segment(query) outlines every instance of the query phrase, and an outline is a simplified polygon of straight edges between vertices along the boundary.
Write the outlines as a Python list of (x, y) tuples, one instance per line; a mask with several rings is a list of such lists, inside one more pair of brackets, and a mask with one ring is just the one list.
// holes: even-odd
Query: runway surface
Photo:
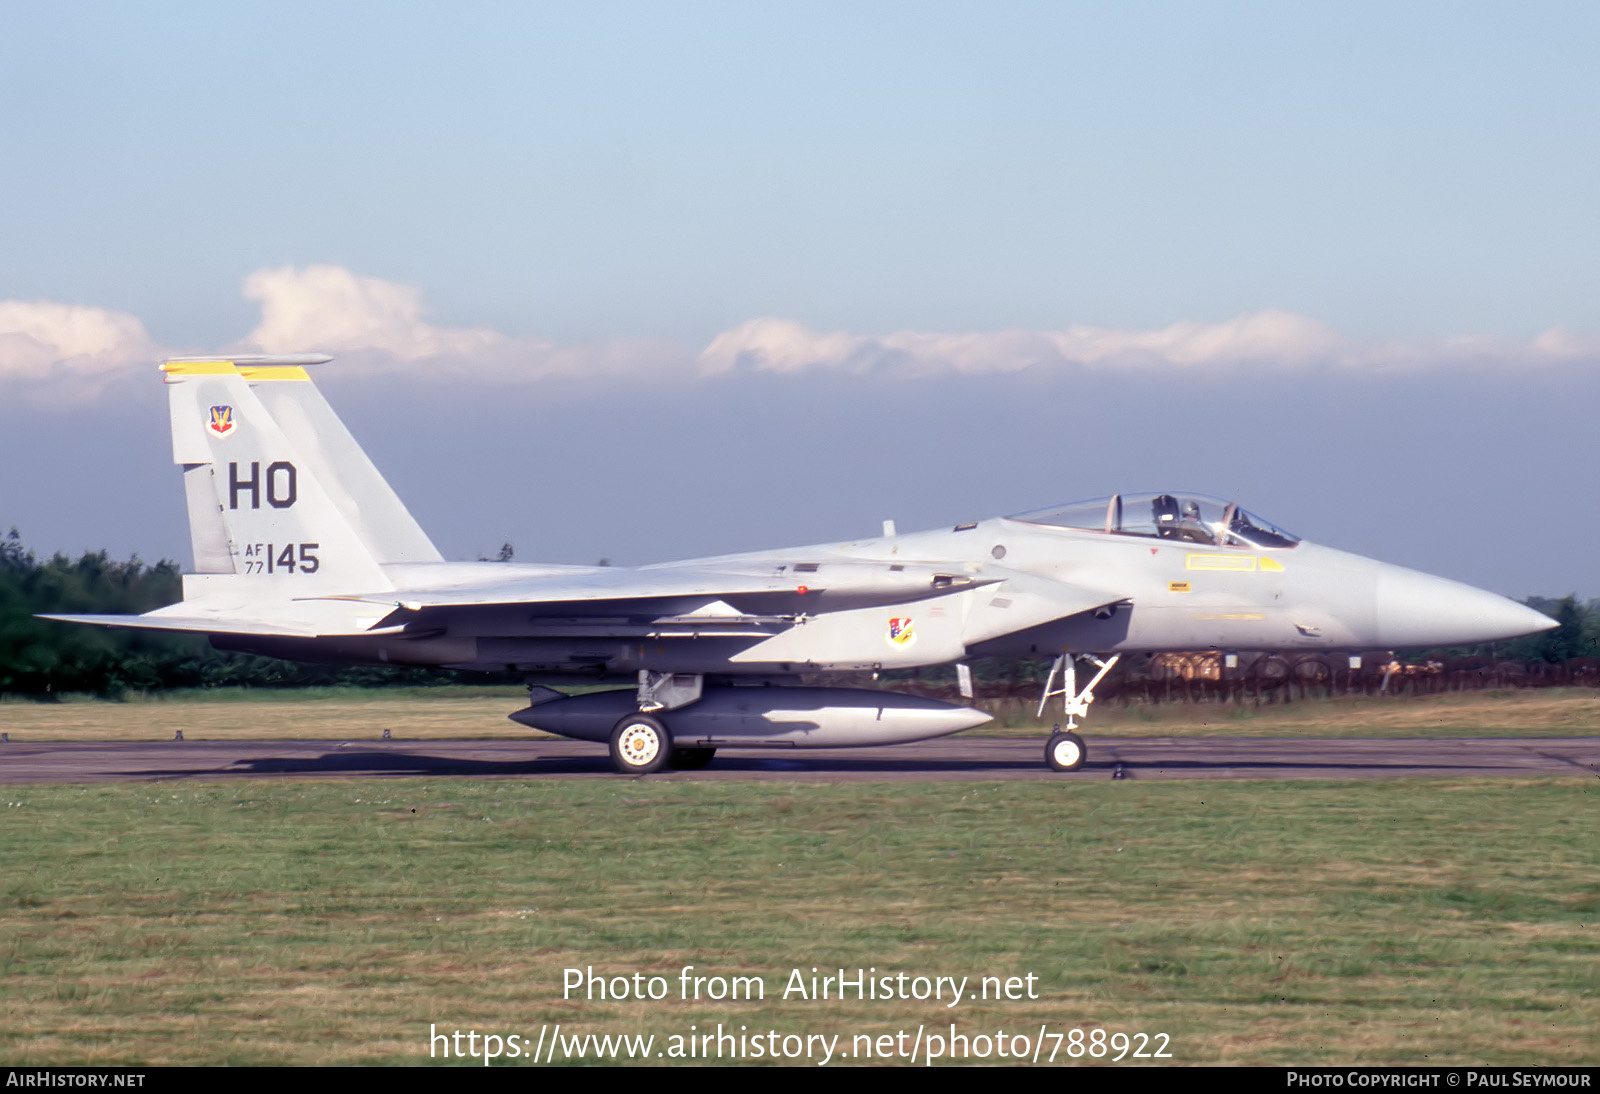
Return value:
[[(1324, 738), (1088, 738), (1088, 764), (1065, 775), (1045, 768), (1041, 738), (951, 738), (882, 748), (821, 750), (723, 750), (703, 772), (662, 772), (647, 778), (671, 780), (811, 781), (815, 782), (1150, 779), (1344, 779), (1390, 777), (1600, 776), (1600, 738), (1432, 738), (1400, 739)], [(0, 784), (298, 777), (389, 777), (418, 776), (623, 778), (613, 773), (604, 749), (594, 744), (549, 740), (276, 740), (177, 742), (0, 742)]]

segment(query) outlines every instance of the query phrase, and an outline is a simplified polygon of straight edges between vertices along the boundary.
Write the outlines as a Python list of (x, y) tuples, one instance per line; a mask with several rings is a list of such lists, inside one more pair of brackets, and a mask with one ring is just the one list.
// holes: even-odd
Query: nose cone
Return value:
[(1380, 644), (1392, 648), (1454, 646), (1471, 645), (1533, 633), (1556, 627), (1557, 623), (1540, 612), (1500, 596), (1461, 583), (1396, 567), (1384, 567), (1378, 577), (1376, 607)]

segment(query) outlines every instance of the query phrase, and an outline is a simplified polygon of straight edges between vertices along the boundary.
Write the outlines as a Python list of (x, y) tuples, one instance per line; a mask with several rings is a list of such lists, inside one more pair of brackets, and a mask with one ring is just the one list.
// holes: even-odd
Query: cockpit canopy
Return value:
[(1015, 515), (1012, 520), (1113, 534), (1170, 539), (1200, 544), (1261, 549), (1291, 548), (1300, 542), (1299, 538), (1242, 509), (1238, 504), (1199, 494), (1142, 493), (1114, 495)]

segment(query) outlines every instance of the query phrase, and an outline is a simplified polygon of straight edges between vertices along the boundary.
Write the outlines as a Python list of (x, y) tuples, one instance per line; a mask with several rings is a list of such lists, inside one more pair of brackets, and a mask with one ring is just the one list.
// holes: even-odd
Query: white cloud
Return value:
[(563, 346), (539, 338), (510, 335), (487, 328), (439, 326), (426, 320), (421, 289), (373, 277), (361, 276), (339, 266), (317, 265), (299, 269), (288, 267), (256, 271), (245, 280), (244, 295), (261, 306), (261, 321), (242, 343), (253, 352), (283, 353), (312, 351), (355, 356), (357, 365), (384, 366), (422, 364), (431, 372), (485, 374), (501, 380), (646, 372), (654, 368), (686, 366), (687, 354), (680, 348), (660, 341), (622, 340)]
[[(1354, 350), (1322, 323), (1280, 311), (1266, 311), (1215, 324), (1186, 322), (1148, 331), (1073, 326), (1063, 331), (1013, 331), (947, 334), (908, 331), (884, 335), (816, 332), (791, 319), (759, 318), (717, 335), (694, 362), (703, 377), (744, 370), (790, 373), (816, 368), (920, 374), (1016, 372), (1030, 367), (1091, 366), (1201, 367), (1226, 361), (1295, 364), (1352, 357)], [(679, 371), (691, 363), (682, 348), (662, 341), (622, 340), (563, 346), (542, 339), (508, 335), (493, 329), (439, 326), (426, 320), (422, 290), (328, 265), (260, 270), (245, 280), (244, 295), (261, 306), (261, 321), (241, 346), (259, 352), (326, 352), (351, 358), (350, 364), (384, 367), (419, 365), (431, 373), (471, 374), (512, 381), (561, 376), (645, 376)]]
[(1123, 330), (1076, 325), (1063, 331), (1009, 331), (962, 334), (903, 332), (880, 336), (816, 333), (791, 320), (757, 319), (718, 335), (699, 357), (700, 370), (708, 375), (747, 369), (783, 372), (819, 367), (864, 371), (962, 372), (967, 373), (1013, 372), (1036, 366), (1161, 366), (1196, 367), (1214, 363), (1256, 361), (1298, 364), (1338, 356), (1345, 346), (1336, 334), (1320, 323), (1284, 312), (1266, 311), (1217, 324), (1181, 323), (1151, 331)]
[(485, 328), (448, 328), (424, 321), (421, 289), (373, 277), (363, 277), (339, 266), (317, 265), (299, 269), (289, 267), (259, 270), (245, 279), (243, 295), (261, 306), (261, 322), (244, 340), (252, 349), (270, 353), (298, 352), (310, 349), (335, 354), (343, 352), (374, 352), (402, 361), (474, 355), (501, 349), (511, 339)]
[(1533, 348), (1543, 354), (1556, 358), (1600, 358), (1600, 340), (1584, 339), (1562, 328), (1557, 327), (1544, 332), (1533, 341)]
[(44, 301), (0, 300), (0, 379), (44, 380), (63, 375), (76, 376), (109, 374), (139, 363), (152, 364), (162, 356), (137, 317), (104, 309)]
[(1511, 366), (1600, 356), (1600, 346), (1555, 329), (1524, 345), (1474, 335), (1432, 342), (1363, 343), (1343, 338), (1321, 322), (1281, 311), (1264, 311), (1213, 324), (1183, 322), (1150, 331), (1075, 326), (1059, 331), (1009, 331), (953, 334), (904, 331), (885, 335), (817, 332), (789, 319), (756, 319), (718, 335), (699, 356), (698, 367), (705, 376), (747, 370), (789, 373), (816, 368), (863, 372), (912, 373), (1007, 373), (1036, 367), (1153, 368), (1202, 368), (1249, 364), (1288, 368), (1319, 364), (1365, 369), (1441, 367), (1470, 361)]
[[(325, 352), (344, 358), (344, 367), (517, 383), (546, 379), (662, 378), (696, 372), (707, 378), (748, 370), (792, 375), (814, 369), (891, 375), (998, 374), (1034, 369), (1208, 369), (1243, 364), (1274, 368), (1316, 365), (1369, 369), (1427, 369), (1468, 363), (1513, 368), (1547, 363), (1600, 361), (1600, 343), (1556, 328), (1523, 345), (1474, 335), (1430, 342), (1363, 343), (1343, 338), (1321, 322), (1282, 311), (1266, 310), (1218, 323), (1181, 322), (1149, 331), (1074, 325), (1063, 330), (956, 333), (906, 331), (884, 334), (815, 331), (792, 319), (758, 318), (717, 334), (698, 356), (666, 340), (624, 339), (564, 345), (483, 327), (452, 327), (429, 321), (421, 289), (327, 265), (261, 269), (246, 278), (242, 294), (260, 306), (260, 322), (232, 350), (270, 353)], [(169, 351), (153, 343), (137, 317), (90, 306), (0, 300), (0, 379), (102, 383), (127, 367), (156, 362)]]

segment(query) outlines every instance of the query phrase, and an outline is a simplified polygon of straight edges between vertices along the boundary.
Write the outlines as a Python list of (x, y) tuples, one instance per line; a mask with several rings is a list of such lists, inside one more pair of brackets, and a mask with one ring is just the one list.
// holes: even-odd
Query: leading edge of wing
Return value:
[(679, 570), (659, 569), (592, 571), (579, 575), (513, 579), (501, 583), (432, 589), (400, 590), (382, 602), (412, 613), (430, 610), (475, 607), (521, 607), (538, 614), (571, 615), (573, 607), (626, 602), (645, 604), (689, 600), (751, 602), (765, 611), (809, 612), (912, 602), (1001, 581), (1003, 577), (967, 574), (947, 566), (842, 562), (827, 562), (812, 570), (753, 573), (718, 570)]
[(1126, 600), (1128, 590), (1097, 588), (991, 567), (981, 573), (956, 576), (925, 567), (914, 573), (909, 565), (894, 572), (899, 583), (857, 582), (854, 586), (798, 589), (793, 577), (783, 580), (705, 571), (667, 575), (660, 571), (624, 572), (603, 583), (555, 581), (520, 582), (492, 589), (405, 593), (380, 624), (391, 627), (445, 622), (444, 618), (463, 609), (515, 609), (532, 621), (541, 617), (640, 616), (681, 615), (679, 622), (756, 617), (792, 619), (860, 608), (886, 607), (961, 595), (969, 597), (962, 634), (969, 646)]

